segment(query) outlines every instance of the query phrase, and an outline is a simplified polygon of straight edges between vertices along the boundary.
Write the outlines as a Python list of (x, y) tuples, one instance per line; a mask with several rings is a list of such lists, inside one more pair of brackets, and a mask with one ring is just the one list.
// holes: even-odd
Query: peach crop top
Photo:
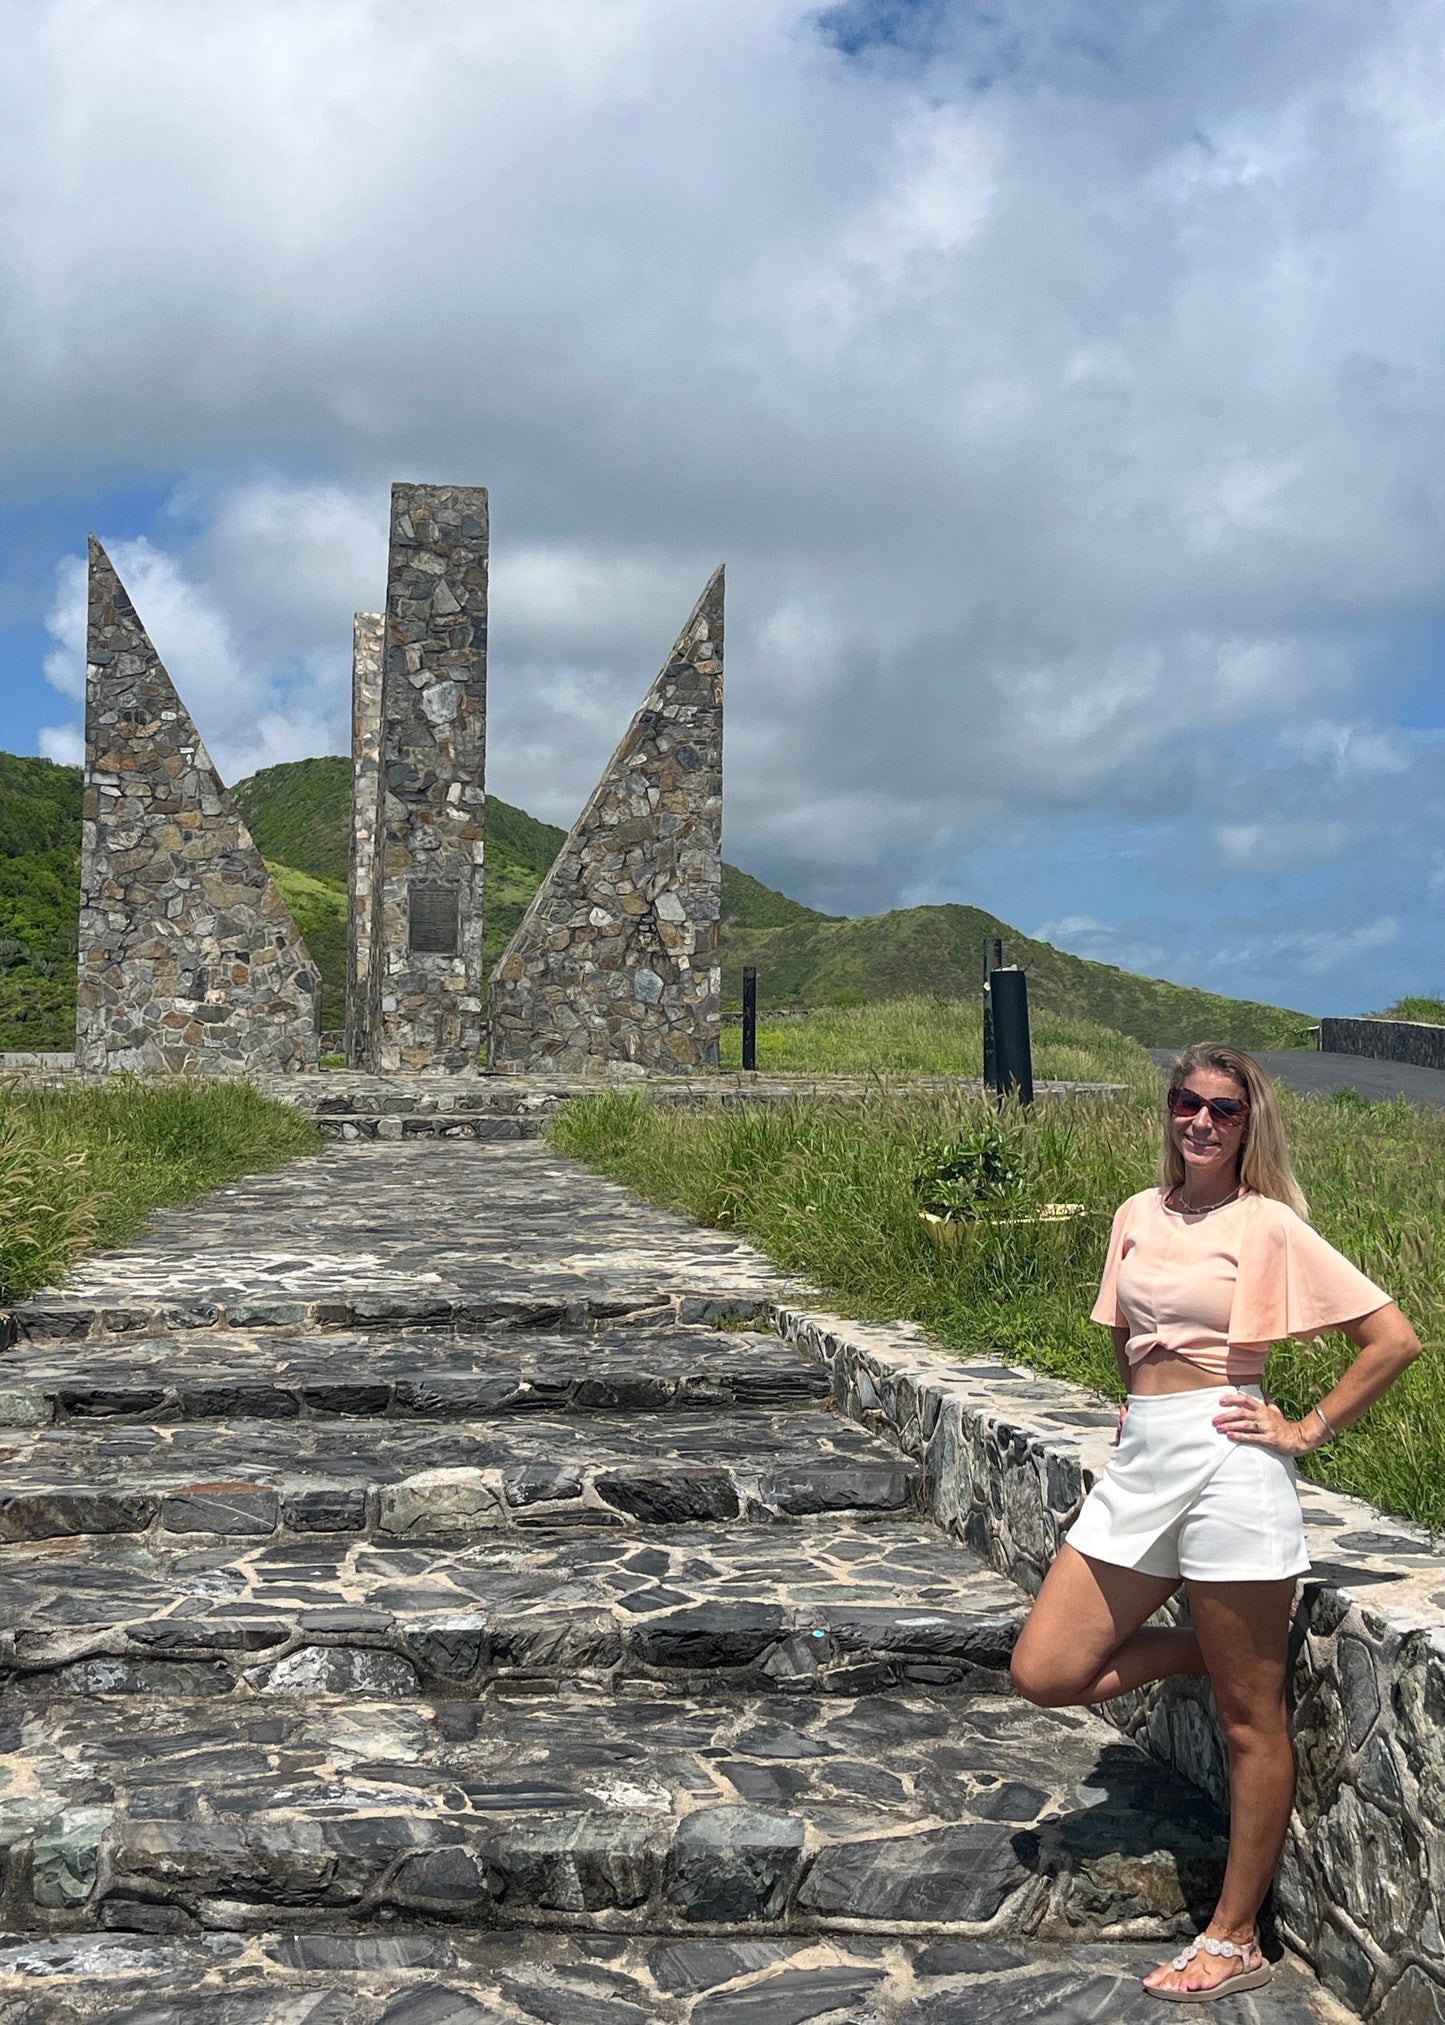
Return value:
[(1195, 1218), (1165, 1207), (1162, 1191), (1156, 1186), (1127, 1199), (1115, 1214), (1094, 1322), (1129, 1329), (1127, 1356), (1131, 1366), (1160, 1346), (1222, 1378), (1252, 1383), (1261, 1376), (1275, 1340), (1311, 1336), (1374, 1312), (1391, 1299), (1283, 1202), (1248, 1192), (1228, 1206)]

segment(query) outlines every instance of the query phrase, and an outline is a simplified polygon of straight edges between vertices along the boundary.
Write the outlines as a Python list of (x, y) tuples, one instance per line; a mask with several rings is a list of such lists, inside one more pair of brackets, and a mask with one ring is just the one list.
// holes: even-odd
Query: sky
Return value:
[(347, 744), (351, 614), (382, 599), (388, 486), (395, 479), (488, 485), (492, 504), (489, 789), (551, 821), (570, 824), (716, 562), (728, 563), (725, 855), (770, 884), (835, 913), (965, 900), (1083, 956), (1316, 1013), (1368, 1011), (1445, 981), (1445, 16), (1427, 0), (988, 0), (229, 0), (0, 0), (0, 747), (80, 757), (85, 532), (103, 538), (225, 778)]

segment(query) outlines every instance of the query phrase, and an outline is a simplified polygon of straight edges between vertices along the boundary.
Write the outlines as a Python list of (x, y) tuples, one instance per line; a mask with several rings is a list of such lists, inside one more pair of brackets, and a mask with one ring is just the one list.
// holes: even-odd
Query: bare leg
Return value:
[[(1258, 1914), (1278, 1866), (1292, 1806), (1295, 1770), (1286, 1709), (1287, 1642), (1295, 1582), (1293, 1578), (1277, 1581), (1186, 1584), (1201, 1651), (1213, 1682), (1218, 1718), (1228, 1749), (1231, 1807), (1229, 1855), (1218, 1905), (1206, 1933), (1238, 1943), (1255, 1936)], [(1200, 1953), (1183, 1972), (1164, 1967), (1145, 1979), (1148, 1988), (1203, 1988), (1221, 1980), (1239, 1966), (1236, 1961)]]
[(1086, 1556), (1065, 1544), (1048, 1572), (1017, 1643), (1011, 1666), (1014, 1687), (1023, 1698), (1042, 1706), (1064, 1706), (1105, 1700), (1171, 1674), (1204, 1672), (1204, 1662), (1194, 1630), (1149, 1626), (1144, 1622), (1180, 1587), (1177, 1579), (1143, 1574)]

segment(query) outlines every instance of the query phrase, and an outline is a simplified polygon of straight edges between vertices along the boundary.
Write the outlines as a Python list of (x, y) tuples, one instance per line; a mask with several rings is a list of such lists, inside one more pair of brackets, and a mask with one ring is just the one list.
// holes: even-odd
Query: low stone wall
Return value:
[(1319, 1051), (1445, 1069), (1445, 1026), (1415, 1022), (1380, 1019), (1322, 1018), (1319, 1033)]
[[(1333, 1992), (1374, 2025), (1419, 2025), (1445, 2020), (1445, 1560), (1425, 1536), (1363, 1504), (1300, 1482), (1314, 1567), (1299, 1589), (1294, 1629), (1293, 1706), (1299, 1779), (1294, 1819), (1273, 1896), (1277, 1928)], [(1033, 1594), (1093, 1480), (1109, 1465), (1114, 1411), (1085, 1390), (996, 1362), (947, 1358), (916, 1328), (883, 1328), (779, 1309), (780, 1331), (830, 1368), (838, 1405), (861, 1424), (888, 1434), (925, 1465), (925, 1502), (937, 1522)], [(1227, 1804), (1223, 1757), (1207, 1681), (1177, 1679), (1105, 1705), (1102, 1712), (1140, 1744)]]

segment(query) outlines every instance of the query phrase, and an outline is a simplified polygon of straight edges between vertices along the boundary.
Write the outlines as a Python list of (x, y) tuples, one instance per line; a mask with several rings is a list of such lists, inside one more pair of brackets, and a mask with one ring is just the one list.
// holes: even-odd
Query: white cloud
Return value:
[(1159, 941), (1131, 932), (1129, 926), (1105, 922), (1088, 915), (1068, 915), (1044, 923), (1030, 932), (1033, 938), (1080, 956), (1144, 974), (1158, 974), (1168, 961), (1168, 951)]
[[(1152, 876), (1184, 885), (1216, 843), (1233, 877), (1292, 878), (1367, 850), (1405, 869), (1445, 823), (1429, 759), (1369, 690), (1400, 632), (1445, 607), (1445, 139), (1439, 23), (1426, 0), (1364, 10), (1353, 0), (1227, 0), (1207, 9), (1099, 9), (1087, 0), (921, 10), (911, 46), (849, 55), (812, 0), (377, 0), (244, 0), (239, 9), (179, 8), (169, 0), (0, 0), (0, 425), (16, 497), (180, 482), (130, 586), (225, 772), (345, 739), (350, 612), (380, 602), (387, 482), (395, 476), (486, 482), (493, 488), (492, 779), (503, 793), (561, 816), (576, 808), (715, 561), (729, 561), (729, 855), (829, 906), (873, 908), (927, 888), (1012, 822), (1040, 837), (1079, 816), (1158, 829)], [(1119, 866), (1088, 895), (1029, 903), (1030, 912), (1155, 919)], [(75, 589), (61, 586), (48, 674), (73, 699), (79, 646)], [(1376, 918), (1379, 897), (1351, 890), (1347, 930)], [(1375, 782), (1389, 794), (1346, 809), (1346, 790)]]
[(1338, 783), (1380, 779), (1407, 773), (1413, 763), (1408, 736), (1394, 728), (1363, 721), (1344, 722), (1321, 718), (1309, 723), (1284, 729), (1280, 742), (1285, 755), (1305, 765), (1321, 767)]
[(62, 765), (81, 765), (84, 758), (84, 738), (81, 726), (67, 724), (56, 726), (42, 726), (37, 735), (37, 745), (40, 756)]
[(1358, 836), (1357, 827), (1347, 822), (1302, 820), (1223, 824), (1215, 831), (1221, 862), (1227, 870), (1273, 874), (1286, 873), (1326, 862), (1339, 856)]
[(1310, 979), (1357, 964), (1359, 958), (1390, 947), (1400, 939), (1400, 922), (1388, 914), (1349, 928), (1291, 930), (1217, 951), (1213, 961), (1220, 968), (1247, 970), (1288, 960)]
[(55, 598), (44, 623), (56, 644), (44, 657), (44, 674), (49, 684), (63, 695), (81, 703), (85, 702), (86, 669), (87, 593), (86, 561), (82, 556), (66, 556), (57, 564)]
[[(304, 662), (254, 656), (241, 649), (231, 617), (212, 585), (192, 574), (187, 564), (144, 537), (105, 543), (106, 549), (147, 631), (224, 778), (235, 780), (259, 767), (322, 750), (343, 749), (345, 693), (340, 682), (340, 666), (318, 673)], [(55, 598), (44, 623), (56, 643), (44, 661), (47, 680), (64, 695), (83, 701), (85, 683), (86, 575), (84, 559), (70, 555), (57, 565)], [(40, 751), (51, 757), (77, 760), (83, 748), (81, 724), (45, 728)], [(307, 560), (304, 543), (291, 550), (303, 571)]]

